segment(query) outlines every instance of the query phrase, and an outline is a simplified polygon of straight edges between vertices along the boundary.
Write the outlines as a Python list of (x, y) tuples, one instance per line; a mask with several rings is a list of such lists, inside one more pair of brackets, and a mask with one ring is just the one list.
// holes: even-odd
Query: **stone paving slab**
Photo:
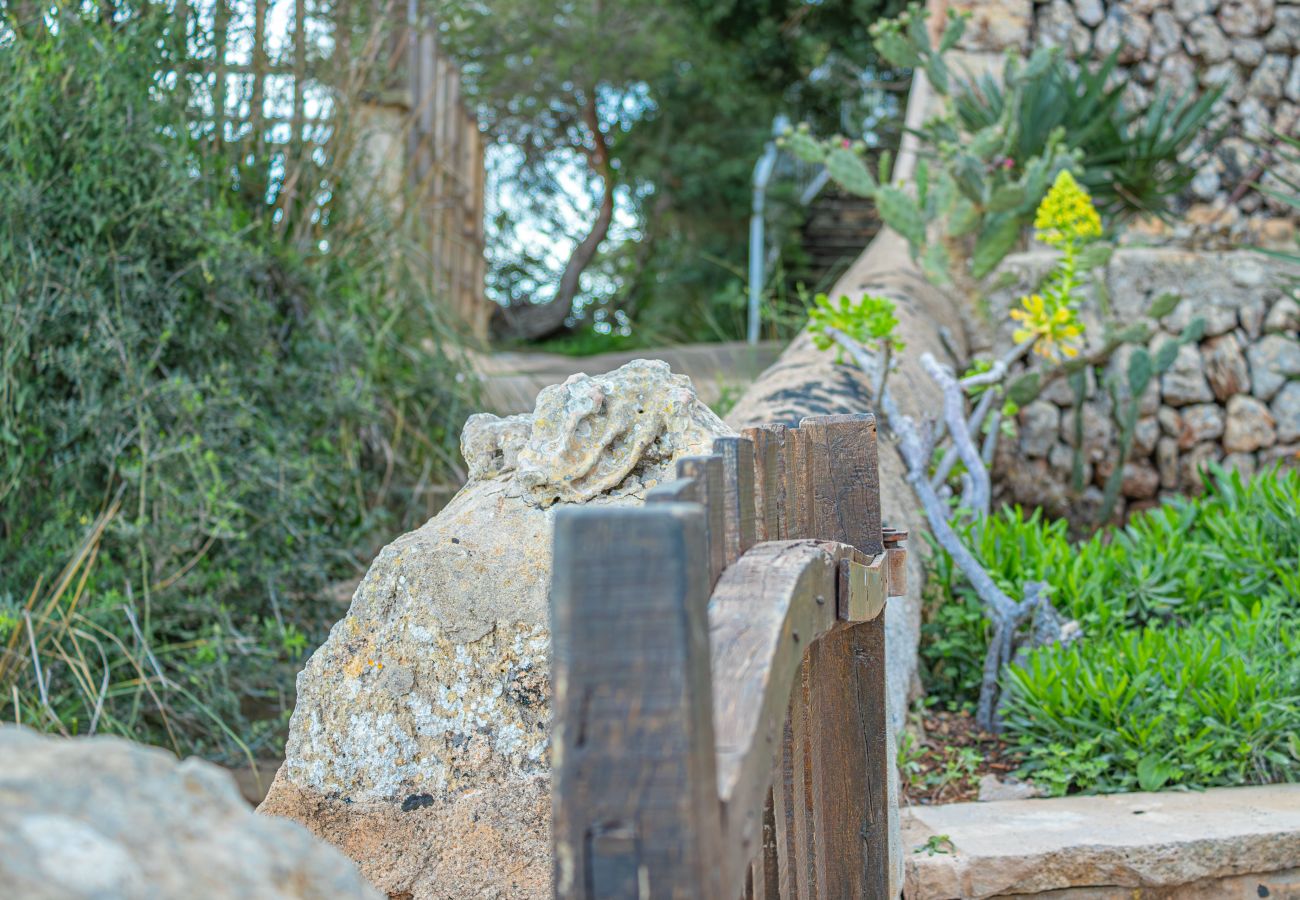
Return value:
[[(906, 871), (904, 897), (908, 900), (939, 900), (1044, 894), (1058, 900), (1077, 897), (1232, 897), (1247, 889), (1260, 897), (1300, 897), (1300, 783), (1187, 792), (1142, 793), (910, 807), (902, 815)], [(1244, 876), (1273, 873), (1258, 885)], [(925, 847), (931, 839), (944, 851), (931, 854)]]

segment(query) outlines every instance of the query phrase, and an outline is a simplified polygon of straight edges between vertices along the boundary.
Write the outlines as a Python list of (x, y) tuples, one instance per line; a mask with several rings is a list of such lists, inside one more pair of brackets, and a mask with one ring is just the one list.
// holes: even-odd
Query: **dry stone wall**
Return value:
[(1300, 135), (1300, 0), (955, 0), (950, 6), (973, 13), (963, 49), (976, 52), (998, 52), (1012, 47), (1026, 52), (1034, 46), (1060, 46), (1073, 58), (1099, 59), (1120, 48), (1118, 77), (1125, 81), (1133, 109), (1146, 109), (1163, 90), (1179, 97), (1220, 86), (1225, 90), (1215, 122), (1228, 130), (1216, 152), (1199, 169), (1184, 200), (1187, 225), (1204, 233), (1227, 232), (1229, 236), (1251, 235), (1282, 242), (1290, 237), (1288, 210), (1280, 201), (1254, 189), (1235, 194), (1263, 168), (1262, 186), (1279, 190), (1282, 178), (1298, 179), (1297, 167), (1264, 160), (1255, 141), (1267, 140), (1272, 132)]
[[(1169, 493), (1194, 492), (1200, 487), (1199, 469), (1212, 460), (1247, 475), (1272, 464), (1300, 465), (1300, 305), (1292, 279), (1300, 278), (1300, 267), (1249, 251), (1195, 252), (1162, 248), (1118, 250), (1104, 276), (1114, 315), (1123, 324), (1146, 321), (1152, 329), (1150, 351), (1182, 334), (1197, 317), (1205, 321), (1202, 339), (1183, 345), (1169, 371), (1154, 378), (1139, 399), (1131, 456), (1124, 465), (1118, 513), (1153, 505)], [(1124, 383), (1134, 345), (1121, 347), (1106, 364), (1089, 372), (1081, 413), (1083, 491), (1073, 489), (1076, 438), (1075, 393), (1064, 379), (1052, 382), (1037, 399), (1019, 411), (1017, 438), (1000, 442), (997, 473), (1008, 499), (1088, 523), (1100, 511), (1104, 484), (1118, 462), (1119, 428), (1114, 399), (1105, 386), (1112, 378)], [(1003, 266), (1013, 283), (990, 297), (991, 314), (1000, 325), (999, 345), (1010, 345), (1010, 325), (1006, 313), (1019, 297), (1033, 289), (1055, 260), (1054, 252), (1031, 252), (1010, 257)], [(1152, 301), (1167, 292), (1183, 298), (1174, 311), (1156, 322), (1144, 316)], [(1090, 298), (1081, 315), (1093, 336), (1101, 334), (1097, 296)]]

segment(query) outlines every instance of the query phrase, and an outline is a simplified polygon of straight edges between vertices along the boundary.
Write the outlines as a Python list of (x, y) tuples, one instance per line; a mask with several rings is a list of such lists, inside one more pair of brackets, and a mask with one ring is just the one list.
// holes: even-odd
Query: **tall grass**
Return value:
[[(359, 127), (342, 114), (323, 147), (270, 142), (261, 135), (216, 142), (186, 79), (177, 79), (175, 17), (158, 8), (105, 23), (92, 7), (55, 8), (43, 26), (0, 33), (0, 288), (0, 718), (66, 734), (110, 732), (220, 759), (244, 759), (275, 748), (292, 705), (292, 674), (342, 611), (332, 586), (357, 577), (382, 541), (430, 514), (435, 487), (459, 476), (454, 440), (474, 395), (455, 332), (428, 283), (417, 237), (409, 237), (401, 205), (375, 192)], [(368, 85), (384, 39), (377, 25), (354, 40), (359, 62), (346, 68), (339, 97)]]

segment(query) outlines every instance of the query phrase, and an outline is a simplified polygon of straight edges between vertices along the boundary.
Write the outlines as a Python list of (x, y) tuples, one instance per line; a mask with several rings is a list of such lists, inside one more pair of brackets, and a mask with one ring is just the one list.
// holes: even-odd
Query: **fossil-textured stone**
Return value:
[(376, 885), (394, 895), (408, 892), (414, 899), (474, 896), (527, 897), (550, 895), (546, 746), (549, 701), (547, 596), (551, 571), (551, 527), (558, 504), (635, 504), (658, 481), (672, 477), (677, 457), (710, 452), (714, 437), (732, 432), (697, 399), (688, 379), (670, 374), (666, 363), (636, 360), (605, 376), (577, 375), (540, 393), (535, 413), (503, 420), (477, 415), (466, 426), (462, 441), (472, 479), (437, 517), (383, 549), (357, 590), (351, 607), (301, 673), (284, 764), (260, 810), (298, 820), (352, 856)]
[(195, 758), (180, 763), (170, 753), (112, 737), (66, 739), (49, 737), (12, 725), (0, 725), (0, 895), (27, 900), (135, 900), (190, 897), (217, 900), (316, 900), (320, 898), (379, 900), (380, 895), (364, 881), (352, 862), (296, 824), (255, 816), (227, 772)]

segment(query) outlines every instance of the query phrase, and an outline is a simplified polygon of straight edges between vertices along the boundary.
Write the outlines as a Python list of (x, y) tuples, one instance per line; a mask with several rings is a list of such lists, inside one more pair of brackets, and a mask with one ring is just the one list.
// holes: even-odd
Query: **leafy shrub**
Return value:
[(1069, 62), (1055, 52), (1044, 71), (1014, 93), (990, 73), (959, 82), (953, 93), (953, 109), (964, 130), (976, 132), (1010, 118), (1015, 122), (1013, 158), (1021, 161), (1041, 154), (1059, 128), (1063, 130), (1070, 146), (1081, 151), (1081, 181), (1108, 217), (1122, 219), (1138, 213), (1163, 214), (1190, 183), (1196, 167), (1188, 155), (1203, 155), (1213, 149), (1218, 134), (1207, 130), (1213, 109), (1222, 93), (1222, 87), (1176, 99), (1166, 90), (1142, 111), (1129, 108), (1123, 100), (1125, 81), (1114, 76), (1119, 53), (1117, 48), (1095, 70)]
[[(964, 527), (963, 540), (1003, 589), (1016, 596), (1030, 580), (1046, 581), (1057, 609), (1080, 622), (1084, 637), (1074, 645), (1037, 650), (1007, 675), (1007, 729), (1020, 739), (1036, 778), (1058, 790), (1124, 790), (1138, 784), (1232, 784), (1300, 777), (1300, 675), (1293, 663), (1300, 615), (1300, 473), (1276, 471), (1245, 480), (1215, 468), (1205, 478), (1206, 491), (1201, 497), (1176, 499), (1134, 516), (1124, 528), (1102, 531), (1080, 544), (1070, 542), (1066, 524), (1009, 508)], [(978, 600), (941, 547), (931, 557), (934, 585), (921, 643), (929, 694), (954, 709), (974, 702), (988, 630)], [(1200, 680), (1193, 665), (1214, 664), (1213, 677)]]
[(394, 235), (342, 171), (332, 180), (327, 232), (291, 240), (260, 192), (235, 190), (237, 177), (192, 131), (184, 94), (166, 77), (169, 15), (141, 15), (108, 25), (64, 10), (56, 29), (11, 36), (0, 54), (0, 346), (0, 715), (75, 733), (95, 725), (190, 752), (229, 756), (240, 743), (263, 740), (292, 704), (288, 683), (301, 656), (339, 613), (319, 601), (326, 584), (355, 575), (381, 536), (421, 512), (423, 486), (447, 469), (463, 403), (434, 301), (393, 260)]

